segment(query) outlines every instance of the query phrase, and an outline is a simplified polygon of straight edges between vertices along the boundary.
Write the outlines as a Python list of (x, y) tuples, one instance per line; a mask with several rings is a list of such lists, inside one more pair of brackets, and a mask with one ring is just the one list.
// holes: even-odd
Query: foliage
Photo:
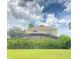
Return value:
[(15, 38), (17, 39), (13, 38), (9, 38), (8, 41), (8, 48), (11, 49), (69, 49), (71, 46), (71, 41), (69, 37), (65, 35), (63, 35), (57, 40), (49, 38)]
[(29, 26), (30, 28), (34, 27), (32, 23), (30, 23)]
[(60, 48), (66, 49), (64, 48), (70, 48), (71, 46), (71, 38), (65, 35), (61, 35), (58, 41), (59, 41), (60, 45)]
[(71, 29), (71, 21), (69, 24), (69, 29)]
[(20, 37), (26, 32), (22, 31), (22, 29), (18, 27), (14, 27), (12, 28), (8, 31), (8, 35), (11, 37)]

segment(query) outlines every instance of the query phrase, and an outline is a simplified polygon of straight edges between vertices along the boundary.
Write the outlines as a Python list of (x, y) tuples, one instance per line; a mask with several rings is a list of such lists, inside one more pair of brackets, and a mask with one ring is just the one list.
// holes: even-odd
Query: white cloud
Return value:
[(62, 19), (57, 22), (59, 23), (61, 24), (62, 23), (67, 23), (67, 20), (66, 19)]
[[(41, 16), (41, 6), (40, 8), (39, 4), (35, 3), (37, 2), (33, 0), (32, 2), (28, 1), (20, 0), (16, 0), (14, 1), (10, 0), (10, 2), (8, 2), (8, 9), (12, 10), (8, 12), (12, 13), (15, 17), (16, 15), (16, 18), (25, 19), (26, 17), (29, 21), (29, 19), (34, 19), (32, 18), (33, 14), (36, 14), (35, 17), (39, 16), (40, 14)], [(23, 4), (25, 5), (22, 5)]]
[(71, 31), (69, 29), (65, 28), (61, 29), (59, 29), (58, 32), (58, 36), (63, 35), (63, 34), (66, 35), (71, 36)]
[(60, 19), (62, 20), (58, 20), (59, 25), (60, 24), (63, 24), (67, 26), (68, 26), (69, 22), (71, 22), (71, 20), (69, 19)]
[(71, 0), (67, 0), (64, 5), (65, 7), (66, 5), (66, 9), (64, 11), (70, 12), (71, 10)]
[(68, 7), (64, 10), (70, 12), (71, 8), (71, 4), (70, 3), (66, 6)]
[(41, 8), (41, 12), (44, 8), (44, 7), (43, 5)]
[(48, 14), (47, 17), (46, 22), (40, 22), (38, 21), (37, 23), (38, 25), (42, 25), (52, 27), (50, 26), (55, 27), (57, 27), (57, 18), (53, 15), (55, 14)]
[[(68, 22), (70, 22), (70, 18), (69, 20), (63, 19), (58, 20), (54, 15), (55, 14), (48, 14), (47, 17), (46, 22), (41, 22), (39, 21), (43, 19), (42, 16), (43, 14), (40, 12), (43, 10), (44, 6), (41, 5), (41, 8), (40, 5), (37, 3), (41, 2), (45, 4), (47, 4), (56, 2), (63, 3), (61, 2), (66, 1), (66, 3), (64, 5), (67, 7), (64, 11), (70, 12), (70, 2), (69, 1), (71, 0), (49, 0), (45, 3), (44, 1), (46, 0), (37, 0), (39, 2), (36, 2), (36, 0), (30, 1), (22, 0), (8, 0), (8, 9), (7, 7), (8, 11), (8, 18), (7, 16), (8, 20), (11, 20), (10, 23), (8, 21), (8, 26), (10, 29), (10, 26), (18, 26), (23, 28), (27, 28), (28, 26), (28, 22), (23, 20), (31, 20), (29, 21), (34, 20), (35, 20), (35, 24), (36, 26), (39, 25), (43, 25), (47, 26), (56, 27), (59, 25), (64, 23), (64, 24), (68, 25)], [(17, 18), (14, 17), (15, 15), (16, 17)]]
[[(7, 16), (8, 22), (10, 25), (8, 25), (8, 27), (12, 27), (12, 26), (19, 26), (20, 27), (22, 26), (23, 27), (25, 26), (26, 28), (27, 24), (29, 24), (28, 22), (26, 22), (27, 24), (24, 25), (21, 25), (22, 23), (24, 23), (24, 20), (29, 20), (29, 22), (31, 22), (31, 20), (36, 20), (37, 21), (39, 20), (42, 19), (42, 14), (41, 11), (42, 11), (43, 7), (40, 7), (38, 3), (37, 4), (35, 0), (32, 1), (25, 1), (25, 0), (8, 0), (8, 8), (7, 9), (8, 16)], [(20, 25), (17, 25), (17, 24), (20, 24)], [(12, 20), (13, 22), (11, 22)], [(21, 26), (20, 25), (21, 25)], [(26, 25), (26, 26), (25, 25)]]
[(55, 14), (48, 14), (47, 17), (46, 24), (49, 26), (57, 27), (57, 18), (53, 15)]

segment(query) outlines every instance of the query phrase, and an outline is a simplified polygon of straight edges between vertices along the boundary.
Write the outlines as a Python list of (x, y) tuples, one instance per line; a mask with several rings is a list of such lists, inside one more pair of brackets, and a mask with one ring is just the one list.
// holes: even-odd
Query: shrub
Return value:
[(17, 39), (13, 38), (9, 38), (7, 42), (8, 42), (8, 46), (6, 46), (10, 49), (69, 49), (71, 46), (71, 40), (68, 36), (64, 35), (61, 35), (63, 36), (59, 36), (61, 37), (57, 40), (49, 38), (40, 38), (42, 39), (38, 38), (29, 38), (31, 39), (27, 38), (15, 38)]
[(58, 41), (59, 41), (60, 48), (67, 49), (65, 48), (70, 48), (71, 46), (71, 38), (66, 35), (61, 35)]

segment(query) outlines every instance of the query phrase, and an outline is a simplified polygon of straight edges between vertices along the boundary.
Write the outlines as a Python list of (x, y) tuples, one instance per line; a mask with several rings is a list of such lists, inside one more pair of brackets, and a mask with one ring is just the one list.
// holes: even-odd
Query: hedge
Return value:
[(63, 35), (57, 40), (49, 38), (40, 38), (42, 39), (38, 38), (15, 38), (17, 39), (13, 38), (8, 38), (7, 43), (7, 48), (10, 49), (69, 49), (71, 46), (71, 39), (67, 36)]

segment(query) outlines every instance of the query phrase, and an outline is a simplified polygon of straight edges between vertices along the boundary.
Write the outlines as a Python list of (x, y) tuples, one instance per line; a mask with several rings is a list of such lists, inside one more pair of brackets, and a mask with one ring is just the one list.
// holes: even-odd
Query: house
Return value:
[(25, 32), (28, 34), (34, 33), (38, 33), (49, 34), (57, 36), (57, 28), (52, 28), (48, 26), (42, 25), (40, 25), (40, 26), (28, 28), (29, 29)]

